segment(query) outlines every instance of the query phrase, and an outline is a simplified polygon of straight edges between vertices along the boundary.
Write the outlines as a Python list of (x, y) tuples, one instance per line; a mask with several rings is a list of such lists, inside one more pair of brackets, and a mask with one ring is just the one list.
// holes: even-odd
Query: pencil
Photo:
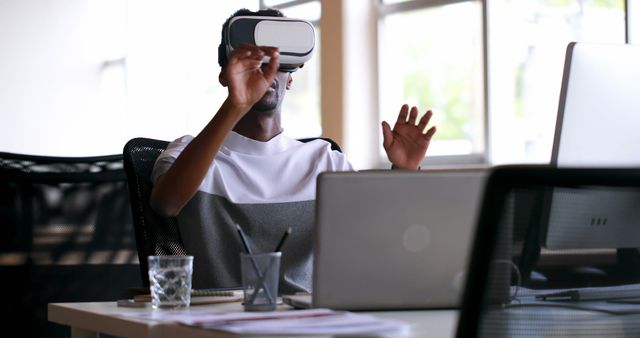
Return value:
[(274, 252), (280, 252), (283, 245), (286, 240), (291, 233), (292, 229), (291, 227), (288, 227), (287, 232), (286, 230), (279, 242)]

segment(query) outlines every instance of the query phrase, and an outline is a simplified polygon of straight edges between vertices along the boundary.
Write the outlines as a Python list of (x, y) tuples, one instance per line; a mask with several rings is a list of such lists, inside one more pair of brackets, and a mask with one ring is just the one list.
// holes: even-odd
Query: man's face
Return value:
[(254, 109), (262, 111), (269, 111), (274, 110), (279, 107), (284, 97), (286, 88), (289, 81), (290, 73), (286, 72), (278, 71), (275, 77), (273, 82), (264, 95), (253, 107)]

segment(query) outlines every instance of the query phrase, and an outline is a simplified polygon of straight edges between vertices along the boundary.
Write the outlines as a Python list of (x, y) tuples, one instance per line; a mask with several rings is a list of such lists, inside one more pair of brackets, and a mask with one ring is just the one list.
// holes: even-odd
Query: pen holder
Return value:
[(273, 253), (252, 254), (241, 253), (241, 265), (242, 283), (244, 294), (244, 307), (245, 311), (272, 311), (276, 309), (279, 276), (281, 252), (271, 252)]

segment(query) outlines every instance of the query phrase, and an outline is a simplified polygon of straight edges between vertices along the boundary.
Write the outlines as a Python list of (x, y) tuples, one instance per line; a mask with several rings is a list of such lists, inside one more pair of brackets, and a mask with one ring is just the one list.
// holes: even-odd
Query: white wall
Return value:
[(217, 48), (220, 40), (220, 29), (224, 20), (242, 6), (257, 11), (258, 0), (238, 0), (231, 2), (201, 0), (1, 0), (0, 9), (0, 151), (58, 156), (93, 156), (121, 153), (126, 140), (140, 136), (170, 140), (186, 134), (197, 134), (216, 112), (227, 91), (218, 82)]
[[(2, 119), (0, 130), (0, 151), (46, 154), (104, 154), (121, 152), (122, 146), (116, 147), (112, 140), (121, 140), (124, 135), (120, 127), (124, 122), (122, 105), (123, 95), (106, 98), (104, 82), (107, 78), (118, 77), (105, 62), (123, 57), (123, 47), (120, 43), (125, 20), (122, 1), (114, 1), (105, 6), (105, 2), (80, 0), (2, 0), (0, 4), (0, 99), (0, 112)], [(106, 140), (98, 143), (86, 142), (93, 139)]]

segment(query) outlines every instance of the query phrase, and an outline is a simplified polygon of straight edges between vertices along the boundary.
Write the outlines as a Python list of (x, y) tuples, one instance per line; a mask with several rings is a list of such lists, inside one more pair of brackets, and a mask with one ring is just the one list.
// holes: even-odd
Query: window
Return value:
[[(565, 48), (569, 41), (614, 42), (640, 42), (639, 1), (619, 0), (395, 0), (364, 1), (276, 0), (238, 0), (233, 2), (198, 0), (169, 1), (137, 0), (74, 0), (74, 7), (60, 3), (29, 5), (19, 0), (0, 1), (0, 43), (5, 47), (1, 55), (0, 110), (7, 117), (0, 134), (3, 151), (60, 156), (88, 156), (120, 153), (126, 140), (139, 136), (171, 140), (184, 134), (197, 134), (212, 117), (228, 93), (218, 82), (217, 50), (222, 22), (237, 9), (280, 8), (287, 16), (305, 18), (317, 25), (316, 55), (294, 76), (294, 84), (284, 101), (282, 122), (286, 133), (293, 137), (310, 137), (322, 134), (320, 106), (320, 30), (321, 4), (327, 8), (323, 18), (338, 17), (359, 28), (346, 35), (340, 62), (348, 65), (365, 53), (372, 58), (354, 74), (334, 74), (337, 81), (347, 82), (348, 98), (345, 110), (326, 112), (325, 125), (340, 125), (335, 133), (348, 134), (343, 145), (351, 159), (362, 157), (363, 168), (385, 165), (376, 119), (393, 123), (402, 102), (434, 110), (438, 131), (428, 152), (427, 163), (545, 163), (550, 155)], [(364, 4), (366, 10), (350, 16), (344, 14), (359, 9), (354, 3)], [(367, 33), (377, 34), (377, 52), (373, 40)], [(371, 130), (371, 134), (358, 135), (358, 129)], [(356, 38), (368, 41), (353, 45)], [(366, 82), (364, 86), (352, 85), (357, 81)], [(372, 88), (377, 82), (378, 96)], [(353, 112), (362, 106), (363, 113)]]
[(321, 11), (320, 0), (304, 1), (262, 0), (262, 6), (277, 8), (281, 10), (285, 16), (307, 20), (316, 26), (316, 43), (313, 56), (300, 70), (292, 74), (293, 82), (291, 89), (286, 94), (282, 108), (282, 123), (284, 131), (288, 136), (296, 138), (317, 137), (322, 134), (320, 103), (320, 32), (319, 26)]
[[(399, 102), (405, 102), (423, 109), (432, 108), (434, 112), (434, 124), (439, 128), (426, 158), (450, 164), (481, 161), (485, 160), (493, 164), (508, 163), (545, 163), (549, 161), (553, 139), (564, 57), (567, 44), (572, 41), (625, 43), (625, 0), (496, 0), (474, 1), (381, 0), (379, 7), (379, 58), (380, 118), (393, 121)], [(486, 27), (486, 38), (483, 39), (483, 27)]]
[(584, 1), (570, 0), (490, 0), (488, 4), (489, 104), (492, 163), (548, 163), (551, 154), (566, 47), (570, 41), (625, 43), (625, 0), (588, 0)]
[(386, 1), (380, 7), (379, 30), (379, 90), (380, 120), (385, 120), (393, 125), (401, 103), (407, 103), (420, 109), (420, 116), (430, 109), (434, 112), (433, 123), (439, 129), (429, 148), (429, 158), (440, 156), (464, 156), (467, 160), (480, 161), (485, 148), (485, 140), (482, 40), (482, 7), (480, 1), (453, 2), (446, 5), (432, 5), (427, 1), (405, 1), (395, 5), (385, 5), (399, 1)]

